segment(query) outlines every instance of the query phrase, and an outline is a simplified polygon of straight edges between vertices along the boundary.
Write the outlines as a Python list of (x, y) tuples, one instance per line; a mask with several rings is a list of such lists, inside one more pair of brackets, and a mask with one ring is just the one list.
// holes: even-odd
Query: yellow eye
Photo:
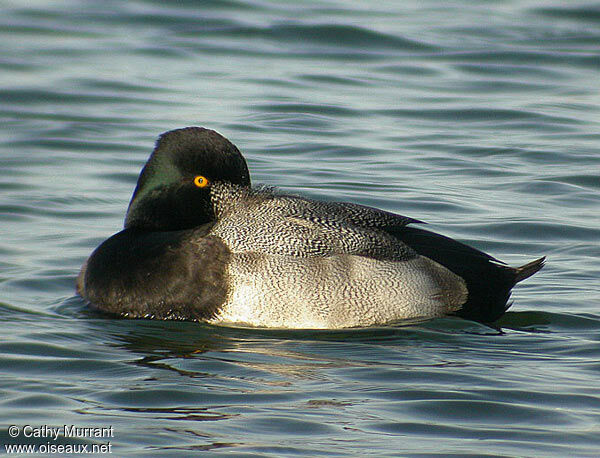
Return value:
[(199, 176), (196, 176), (193, 181), (196, 186), (200, 188), (203, 188), (209, 185), (209, 180), (203, 176)]

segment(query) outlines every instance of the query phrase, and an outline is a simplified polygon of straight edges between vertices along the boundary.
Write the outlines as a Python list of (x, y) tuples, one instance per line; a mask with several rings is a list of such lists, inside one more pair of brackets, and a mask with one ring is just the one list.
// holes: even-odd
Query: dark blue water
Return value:
[[(206, 2), (108, 1), (4, 1), (0, 23), (0, 450), (7, 443), (38, 445), (110, 444), (114, 456), (188, 456), (196, 451), (215, 456), (597, 456), (600, 438), (600, 9), (595, 4), (529, 1), (473, 2), (210, 1)], [(189, 125), (201, 125), (217, 130), (237, 144), (247, 157), (254, 180), (313, 197), (359, 202), (427, 221), (429, 228), (470, 243), (515, 266), (547, 254), (547, 268), (514, 289), (514, 304), (495, 329), (451, 317), (384, 328), (336, 331), (287, 331), (221, 328), (191, 323), (113, 320), (91, 313), (73, 291), (79, 267), (97, 244), (119, 229), (138, 174), (160, 132)], [(24, 437), (24, 426), (113, 427), (113, 438)], [(19, 436), (11, 439), (8, 426), (18, 425)]]

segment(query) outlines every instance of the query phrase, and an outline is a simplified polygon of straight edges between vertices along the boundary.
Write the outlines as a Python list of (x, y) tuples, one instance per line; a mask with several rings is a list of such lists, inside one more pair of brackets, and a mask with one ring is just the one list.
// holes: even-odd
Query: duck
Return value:
[(117, 317), (168, 320), (188, 320), (220, 325), (308, 329), (333, 329), (390, 325), (407, 320), (454, 316), (484, 323), (494, 323), (507, 311), (512, 288), (544, 267), (545, 256), (515, 268), (463, 243), (420, 227), (423, 221), (359, 204), (311, 199), (266, 186), (252, 186), (246, 161), (236, 146), (216, 131), (201, 127), (187, 127), (162, 133), (140, 174), (125, 216), (124, 228), (100, 244), (83, 264), (77, 279), (76, 292), (94, 309)]

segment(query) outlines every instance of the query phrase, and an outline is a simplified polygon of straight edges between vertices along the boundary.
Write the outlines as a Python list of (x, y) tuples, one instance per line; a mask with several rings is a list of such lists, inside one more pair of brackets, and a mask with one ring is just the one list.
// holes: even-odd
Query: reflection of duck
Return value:
[(251, 188), (247, 165), (239, 150), (225, 138), (211, 130), (192, 127), (168, 132), (160, 136), (155, 149), (141, 173), (127, 213), (124, 229), (101, 244), (88, 259), (78, 278), (78, 292), (97, 309), (128, 317), (205, 320), (213, 323), (234, 322), (267, 327), (334, 328), (382, 324), (405, 318), (442, 316), (452, 314), (484, 322), (494, 321), (504, 313), (511, 288), (543, 267), (544, 257), (517, 268), (508, 267), (486, 254), (446, 237), (411, 226), (418, 220), (355, 204), (317, 201), (280, 193), (270, 188)]

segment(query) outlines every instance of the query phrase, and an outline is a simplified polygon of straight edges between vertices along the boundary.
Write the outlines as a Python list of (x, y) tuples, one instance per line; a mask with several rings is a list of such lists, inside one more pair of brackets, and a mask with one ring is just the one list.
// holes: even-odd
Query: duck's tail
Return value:
[(515, 284), (530, 277), (544, 267), (546, 258), (545, 256), (521, 266), (514, 269), (515, 277)]

